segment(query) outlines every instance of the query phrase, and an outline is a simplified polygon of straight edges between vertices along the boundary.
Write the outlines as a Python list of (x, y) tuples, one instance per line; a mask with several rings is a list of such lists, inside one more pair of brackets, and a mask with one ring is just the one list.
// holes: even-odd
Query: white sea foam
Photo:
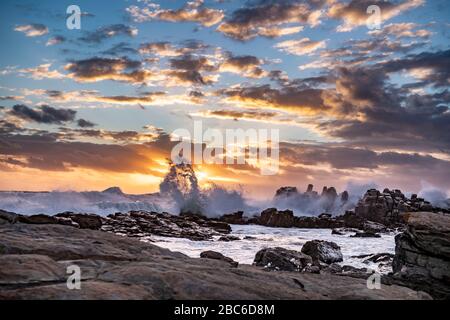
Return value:
[[(373, 263), (367, 264), (362, 262), (364, 259), (352, 257), (358, 255), (382, 253), (394, 253), (395, 248), (394, 233), (388, 234), (384, 234), (379, 238), (352, 238), (348, 235), (332, 235), (330, 229), (275, 228), (253, 225), (232, 225), (232, 230), (231, 235), (239, 236), (242, 240), (226, 242), (222, 241), (218, 241), (216, 236), (213, 241), (193, 241), (186, 239), (155, 236), (150, 238), (155, 241), (156, 245), (167, 248), (173, 251), (181, 252), (191, 257), (198, 257), (202, 251), (210, 250), (217, 251), (235, 260), (242, 264), (251, 264), (255, 256), (256, 252), (263, 248), (270, 247), (280, 247), (300, 251), (305, 242), (313, 239), (332, 241), (338, 244), (341, 248), (344, 260), (340, 265), (349, 265), (360, 268), (366, 267), (381, 272), (388, 271), (384, 269), (379, 269), (377, 264)], [(257, 238), (248, 240), (242, 239), (247, 236)]]

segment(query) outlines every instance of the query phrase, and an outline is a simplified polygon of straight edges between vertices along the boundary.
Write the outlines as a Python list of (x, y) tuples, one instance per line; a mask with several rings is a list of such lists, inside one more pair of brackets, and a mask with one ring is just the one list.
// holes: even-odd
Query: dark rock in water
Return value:
[(257, 238), (252, 236), (246, 236), (242, 239), (247, 240), (257, 240)]
[(294, 218), (293, 211), (289, 210), (279, 211), (275, 208), (269, 208), (261, 212), (261, 215), (258, 221), (259, 224), (272, 227), (290, 227), (294, 226), (295, 219)]
[(341, 195), (341, 202), (347, 202), (349, 199), (349, 195), (347, 191), (343, 191)]
[(353, 235), (349, 236), (351, 237), (364, 238), (379, 238), (382, 236), (378, 234), (373, 232), (368, 231), (366, 232), (357, 232)]
[(214, 251), (205, 251), (200, 254), (201, 259), (202, 258), (212, 259), (224, 261), (228, 263), (233, 267), (238, 267), (238, 262), (237, 262), (230, 258), (225, 256), (222, 254), (218, 252)]
[(254, 265), (263, 267), (268, 270), (287, 271), (302, 271), (307, 265), (312, 263), (312, 258), (309, 256), (300, 252), (279, 247), (273, 248), (266, 248), (261, 250), (256, 253), (254, 261)]
[(305, 192), (309, 193), (313, 192), (313, 184), (308, 184), (307, 189), (307, 191)]
[(386, 188), (381, 192), (375, 189), (368, 190), (361, 200), (360, 200), (355, 208), (355, 214), (362, 218), (387, 225), (387, 226), (402, 223), (400, 215), (406, 212), (426, 211), (435, 212), (450, 213), (449, 209), (443, 208), (433, 207), (430, 203), (422, 198), (418, 198), (417, 195), (413, 195), (410, 200), (399, 190), (390, 190)]
[(190, 215), (177, 216), (166, 213), (162, 213), (139, 211), (131, 211), (127, 214), (117, 213), (109, 216), (103, 220), (102, 230), (125, 235), (139, 237), (155, 235), (182, 238), (187, 238), (191, 240), (206, 240), (210, 239), (215, 235), (225, 234), (230, 232), (231, 228), (227, 223), (208, 219), (202, 216), (189, 214)]
[(428, 292), (434, 297), (438, 299), (450, 299), (450, 215), (427, 212), (408, 213), (405, 217), (407, 225), (406, 231), (395, 238), (396, 244), (395, 255), (393, 263), (394, 279), (399, 283)]
[(298, 191), (296, 187), (292, 187), (288, 186), (287, 187), (283, 187), (279, 188), (276, 192), (275, 197), (289, 197), (293, 195), (298, 195)]
[(20, 215), (18, 216), (17, 221), (22, 223), (33, 224), (58, 224), (58, 219), (55, 217), (42, 214), (37, 214), (35, 215), (26, 216)]
[(0, 225), (10, 223), (8, 224), (16, 223), (18, 216), (16, 213), (5, 211), (0, 209)]
[(313, 260), (314, 265), (319, 265), (320, 261), (321, 262), (328, 264), (339, 262), (343, 261), (343, 256), (340, 248), (336, 243), (327, 241), (317, 240), (311, 240), (313, 241), (308, 241), (302, 246), (301, 252), (305, 254), (310, 256)]
[(296, 217), (291, 210), (286, 210), (280, 211), (275, 208), (269, 208), (263, 211), (262, 211), (260, 216), (254, 222), (257, 224), (272, 227), (287, 227), (310, 228), (335, 228), (343, 226), (343, 221), (332, 218), (330, 214), (324, 214), (319, 217)]
[(124, 194), (120, 188), (118, 187), (112, 187), (108, 188), (102, 191), (102, 193), (106, 193), (116, 195), (124, 195)]
[(345, 235), (345, 233), (340, 231), (339, 229), (332, 229), (332, 232), (331, 233), (335, 235)]
[[(52, 299), (65, 300), (112, 299), (198, 300), (207, 299), (219, 300), (292, 299), (428, 299), (428, 296), (398, 285), (384, 286), (379, 290), (369, 290), (366, 285), (366, 280), (323, 273), (319, 274), (292, 272), (267, 272), (258, 267), (247, 265), (243, 265), (236, 269), (221, 261), (210, 259), (190, 258), (180, 253), (174, 252), (132, 238), (119, 236), (111, 233), (52, 224), (13, 224), (8, 223), (0, 225), (0, 300), (38, 299), (43, 300)], [(68, 290), (66, 284), (67, 278), (66, 267), (72, 264), (78, 265), (82, 271), (81, 290)]]
[(227, 214), (225, 214), (220, 217), (219, 220), (230, 224), (234, 224), (243, 225), (247, 224), (247, 220), (243, 217), (244, 212), (242, 211), (236, 211), (238, 212)]
[(393, 254), (389, 253), (377, 253), (379, 254), (370, 255), (370, 257), (369, 257), (362, 262), (367, 263), (372, 262), (374, 263), (385, 262), (389, 262), (393, 260), (394, 256)]
[(217, 240), (220, 241), (228, 242), (231, 241), (235, 241), (240, 240), (240, 238), (236, 236), (226, 235), (227, 236), (222, 236)]
[(98, 230), (101, 228), (102, 224), (102, 219), (100, 216), (93, 214), (78, 214), (70, 212), (63, 212), (65, 213), (60, 213), (54, 216), (57, 217), (68, 218), (74, 222), (78, 224), (79, 228), (83, 229), (87, 229)]

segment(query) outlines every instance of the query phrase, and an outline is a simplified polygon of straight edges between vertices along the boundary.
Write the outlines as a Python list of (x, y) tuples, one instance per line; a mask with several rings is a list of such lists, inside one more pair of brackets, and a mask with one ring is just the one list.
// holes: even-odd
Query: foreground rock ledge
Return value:
[[(429, 295), (396, 285), (382, 285), (381, 290), (369, 290), (366, 286), (366, 280), (328, 274), (319, 274), (284, 272), (269, 272), (255, 266), (246, 265), (235, 268), (225, 261), (210, 259), (196, 259), (134, 239), (94, 230), (73, 228), (69, 226), (48, 224), (36, 225), (18, 223), (0, 225), (0, 299), (428, 299)], [(82, 270), (81, 290), (68, 290), (66, 286), (66, 266), (76, 263)]]

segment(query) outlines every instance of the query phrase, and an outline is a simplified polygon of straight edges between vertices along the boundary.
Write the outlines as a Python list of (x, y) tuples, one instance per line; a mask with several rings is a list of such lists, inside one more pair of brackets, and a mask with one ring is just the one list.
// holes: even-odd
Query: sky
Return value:
[[(335, 0), (280, 1), (270, 0), (235, 1), (230, 0), (156, 1), (1, 1), (0, 28), (0, 190), (101, 190), (115, 185), (130, 193), (155, 192), (168, 169), (167, 159), (176, 142), (172, 133), (179, 128), (192, 131), (195, 121), (202, 121), (203, 129), (278, 129), (280, 166), (277, 175), (261, 175), (260, 164), (202, 164), (195, 167), (201, 184), (206, 187), (215, 184), (242, 189), (251, 198), (271, 197), (279, 186), (295, 186), (302, 190), (311, 182), (318, 191), (324, 186), (335, 186), (339, 191), (372, 185), (416, 192), (428, 188), (437, 188), (450, 196), (450, 91), (449, 4), (444, 0), (353, 1)], [(74, 4), (81, 8), (80, 29), (68, 29), (66, 8)], [(374, 4), (380, 9), (378, 19), (366, 9)]]

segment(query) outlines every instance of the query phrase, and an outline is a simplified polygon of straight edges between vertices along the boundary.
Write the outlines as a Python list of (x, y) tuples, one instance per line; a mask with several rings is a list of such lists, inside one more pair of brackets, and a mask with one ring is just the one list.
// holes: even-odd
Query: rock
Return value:
[(343, 191), (345, 192), (342, 192), (341, 197), (341, 202), (347, 202), (349, 199), (349, 195), (347, 191)]
[(302, 271), (307, 265), (312, 263), (312, 258), (309, 256), (300, 252), (279, 247), (273, 248), (266, 248), (261, 250), (256, 253), (255, 258), (253, 263), (254, 265), (263, 267), (268, 270), (287, 271)]
[[(96, 230), (75, 228), (56, 224), (25, 224), (18, 223), (0, 225), (0, 271), (1, 275), (0, 300), (33, 299), (171, 299), (183, 300), (218, 299), (225, 300), (290, 299), (426, 299), (427, 297), (411, 289), (395, 285), (383, 285), (380, 290), (368, 290), (366, 284), (367, 280), (334, 275), (329, 273), (267, 272), (258, 267), (243, 264), (237, 270), (220, 260), (193, 258), (134, 239)], [(65, 268), (72, 264), (80, 265), (82, 279), (81, 290), (67, 290)]]
[(235, 241), (240, 240), (240, 238), (236, 236), (226, 235), (227, 236), (222, 236), (217, 240), (220, 241), (228, 242), (231, 241)]
[(229, 214), (225, 214), (220, 217), (219, 220), (229, 224), (234, 224), (243, 225), (247, 224), (247, 220), (243, 217), (244, 212), (242, 211), (237, 211), (237, 212)]
[(222, 254), (218, 252), (214, 251), (205, 251), (200, 254), (201, 259), (202, 258), (212, 259), (224, 261), (231, 265), (233, 267), (237, 267), (239, 263), (230, 258), (225, 256)]
[(19, 215), (17, 219), (18, 222), (29, 224), (58, 224), (58, 219), (55, 217), (42, 214), (37, 214), (35, 215), (26, 216), (22, 215)]
[(161, 213), (141, 211), (130, 211), (128, 214), (118, 213), (110, 215), (102, 221), (102, 230), (119, 234), (123, 234), (132, 237), (148, 237), (152, 235), (156, 235), (169, 237), (186, 238), (193, 240), (210, 240), (214, 235), (226, 234), (230, 232), (231, 228), (226, 222), (211, 220), (199, 215), (191, 215), (187, 214), (179, 216), (172, 215), (167, 213)]
[(363, 260), (364, 263), (368, 263), (371, 262), (375, 263), (384, 262), (391, 262), (393, 259), (394, 255), (390, 253), (380, 253), (378, 254), (370, 255), (367, 259)]
[(344, 235), (346, 234), (342, 232), (338, 229), (332, 229), (332, 232), (331, 233), (335, 235)]
[(373, 232), (368, 231), (366, 232), (357, 232), (353, 235), (349, 236), (351, 237), (366, 238), (379, 238), (382, 236), (378, 234)]
[(70, 212), (63, 212), (65, 213), (60, 213), (54, 216), (58, 217), (67, 218), (78, 224), (79, 228), (83, 229), (87, 229), (98, 230), (101, 228), (102, 224), (102, 219), (100, 216), (93, 214), (78, 214)]
[(0, 224), (13, 223), (15, 223), (17, 220), (18, 215), (12, 212), (5, 211), (0, 209)]
[(252, 236), (246, 236), (242, 239), (247, 240), (257, 240), (257, 238)]
[(307, 265), (303, 270), (303, 272), (313, 273), (320, 274), (320, 267), (313, 265)]
[(293, 195), (297, 195), (298, 193), (298, 191), (296, 187), (292, 187), (288, 186), (287, 187), (283, 187), (279, 188), (276, 192), (275, 197), (289, 197)]
[(446, 214), (442, 214), (426, 212), (415, 212), (404, 215), (407, 225), (406, 231), (395, 237), (396, 244), (395, 253), (393, 264), (394, 279), (403, 284), (413, 288), (418, 288), (429, 293), (434, 297), (438, 299), (450, 299), (450, 216)]
[(343, 256), (341, 252), (340, 248), (336, 243), (327, 241), (317, 240), (311, 240), (313, 241), (308, 241), (302, 246), (301, 252), (311, 257), (313, 261), (314, 265), (318, 265), (320, 261), (321, 262), (328, 264), (339, 262), (343, 261)]
[(381, 232), (385, 232), (389, 231), (387, 227), (384, 225), (376, 222), (370, 221), (365, 221), (362, 226), (362, 229), (366, 232), (370, 232), (374, 233)]
[(448, 209), (444, 208), (433, 207), (430, 203), (422, 198), (418, 198), (417, 195), (412, 195), (409, 200), (400, 190), (390, 190), (386, 188), (382, 193), (375, 189), (368, 190), (361, 200), (360, 200), (355, 208), (356, 215), (368, 220), (380, 223), (389, 226), (401, 222), (400, 215), (405, 212), (411, 212), (424, 211), (450, 213)]
[(260, 218), (258, 219), (258, 223), (262, 225), (273, 227), (292, 227), (295, 221), (293, 211), (289, 210), (279, 211), (275, 208), (269, 208), (261, 212)]

